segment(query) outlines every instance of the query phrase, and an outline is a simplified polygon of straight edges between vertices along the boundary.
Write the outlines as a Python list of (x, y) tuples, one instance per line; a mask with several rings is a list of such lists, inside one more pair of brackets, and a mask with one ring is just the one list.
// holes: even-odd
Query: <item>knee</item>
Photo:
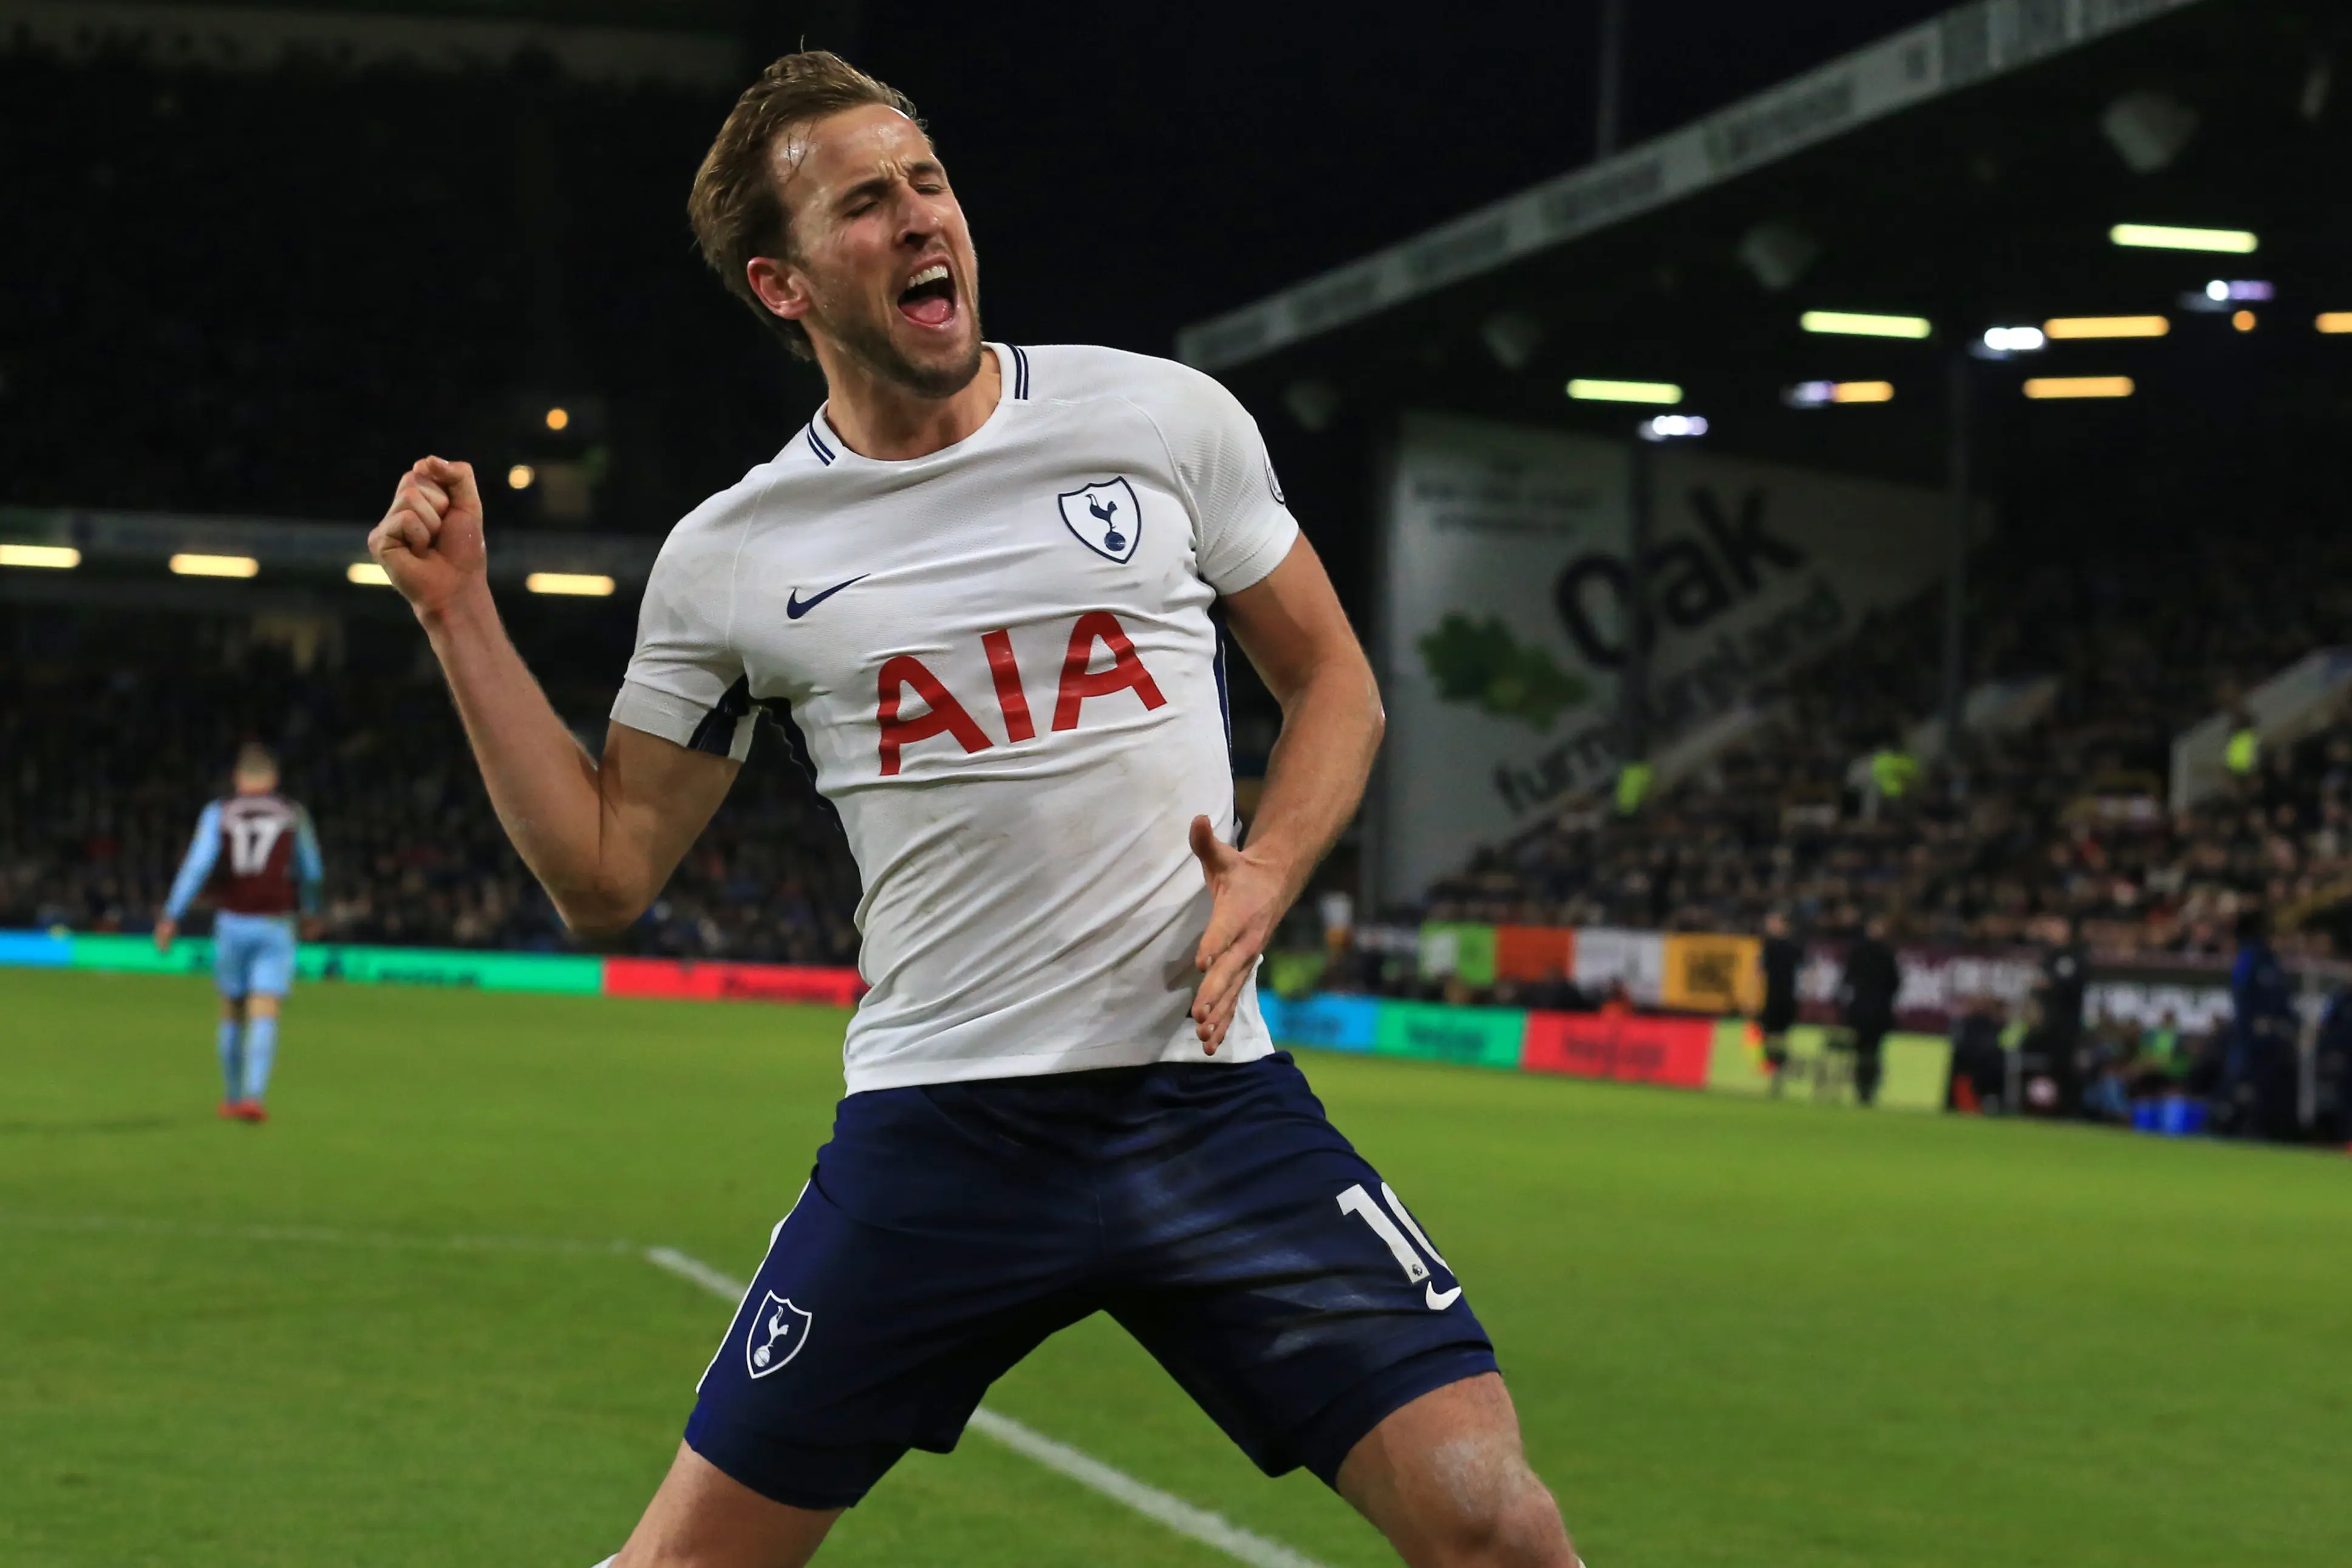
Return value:
[(1507, 1482), (1454, 1513), (1435, 1533), (1433, 1568), (1581, 1568), (1570, 1542), (1557, 1503), (1539, 1479), (1522, 1463)]

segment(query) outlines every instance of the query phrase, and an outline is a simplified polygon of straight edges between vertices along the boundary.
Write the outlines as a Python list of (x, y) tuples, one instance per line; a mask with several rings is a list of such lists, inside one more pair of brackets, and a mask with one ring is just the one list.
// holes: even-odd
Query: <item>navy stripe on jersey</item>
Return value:
[(1225, 635), (1223, 626), (1217, 626), (1216, 629), (1216, 644), (1213, 665), (1214, 679), (1230, 761), (1233, 752), (1234, 742), (1227, 670), (1227, 653)]
[(689, 749), (711, 754), (725, 756), (730, 753), (738, 722), (752, 711), (752, 704), (749, 695), (748, 678), (739, 678), (722, 695), (718, 703), (697, 725), (688, 741)]
[(830, 466), (835, 460), (835, 455), (825, 444), (817, 433), (817, 423), (813, 420), (805, 431), (808, 442), (813, 452), (824, 465)]
[(1010, 345), (1015, 366), (1015, 379), (1013, 396), (1015, 400), (1025, 400), (1029, 397), (1030, 376), (1028, 361), (1024, 351), (1017, 345)]
[[(788, 753), (793, 763), (803, 774), (814, 790), (817, 778), (818, 770), (804, 733), (793, 717), (789, 701), (781, 698), (759, 700), (753, 706), (778, 725), (783, 735)], [(816, 797), (818, 805), (837, 827), (846, 833), (838, 808), (834, 801), (819, 794)]]

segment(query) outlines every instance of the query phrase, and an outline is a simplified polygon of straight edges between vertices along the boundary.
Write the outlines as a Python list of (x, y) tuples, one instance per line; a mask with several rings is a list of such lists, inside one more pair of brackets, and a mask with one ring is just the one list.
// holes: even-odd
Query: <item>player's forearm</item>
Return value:
[(495, 810), (521, 858), (546, 889), (568, 926), (589, 931), (614, 930), (635, 917), (628, 889), (606, 860), (604, 810), (597, 768), (562, 721), (504, 630), (486, 587), (420, 617), (444, 670)]
[(1285, 908), (1298, 894), (1359, 806), (1385, 725), (1377, 688), (1368, 666), (1360, 658), (1333, 659), (1313, 673), (1286, 701), (1282, 729), (1270, 758), (1265, 787), (1245, 842), (1252, 858), (1270, 858), (1286, 871)]

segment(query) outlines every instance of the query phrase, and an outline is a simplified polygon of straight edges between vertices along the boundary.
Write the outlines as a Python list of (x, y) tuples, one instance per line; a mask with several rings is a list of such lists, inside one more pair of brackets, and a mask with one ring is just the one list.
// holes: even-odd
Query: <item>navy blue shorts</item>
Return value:
[(806, 1190), (782, 1224), (701, 1384), (685, 1437), (698, 1455), (770, 1499), (808, 1510), (853, 1506), (908, 1447), (950, 1451), (989, 1385), (1049, 1335), (1100, 1310), (1125, 1326), (1259, 1467), (1271, 1476), (1304, 1465), (1329, 1484), (1349, 1451), (1385, 1416), (1423, 1393), (1496, 1368), (1491, 1346), (1447, 1264), (1380, 1176), (1337, 1131), (1286, 1053), (1244, 1065), (1166, 1065), (863, 1092), (845, 1099)]

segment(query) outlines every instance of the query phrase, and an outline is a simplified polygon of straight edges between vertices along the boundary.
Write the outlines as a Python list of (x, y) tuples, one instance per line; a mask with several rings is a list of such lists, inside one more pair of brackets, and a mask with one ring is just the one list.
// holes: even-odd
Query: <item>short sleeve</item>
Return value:
[(675, 533), (656, 562), (641, 604), (636, 645), (610, 716), (614, 721), (688, 748), (742, 761), (749, 752), (755, 726), (744, 668), (730, 638), (735, 530), (698, 527), (692, 518)]
[(1213, 379), (1195, 372), (1186, 374), (1187, 387), (1163, 432), (1197, 508), (1199, 535), (1196, 552), (1202, 577), (1222, 595), (1231, 595), (1261, 582), (1286, 557), (1299, 535), (1298, 525), (1287, 510), (1260, 431), (1254, 418), (1232, 394)]

